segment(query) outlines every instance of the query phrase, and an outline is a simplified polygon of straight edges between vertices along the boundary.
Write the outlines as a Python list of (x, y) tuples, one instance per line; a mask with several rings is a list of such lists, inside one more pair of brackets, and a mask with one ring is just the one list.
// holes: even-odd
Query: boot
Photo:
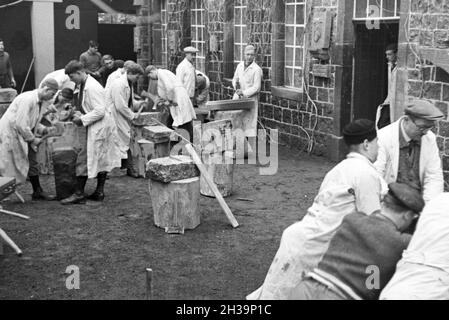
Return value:
[(104, 187), (107, 177), (107, 172), (102, 172), (98, 174), (97, 179), (97, 187), (94, 193), (87, 197), (87, 199), (93, 201), (97, 201), (101, 202), (103, 201), (105, 197), (104, 192)]
[(29, 178), (33, 189), (32, 200), (33, 201), (41, 201), (39, 200), (48, 201), (54, 201), (56, 198), (56, 196), (47, 194), (42, 188), (40, 185), (39, 176), (30, 176)]
[(78, 177), (77, 178), (77, 189), (75, 193), (71, 196), (65, 199), (61, 200), (61, 204), (65, 205), (74, 204), (85, 204), (86, 202), (86, 196), (84, 192), (85, 186), (87, 182), (87, 176), (80, 176)]

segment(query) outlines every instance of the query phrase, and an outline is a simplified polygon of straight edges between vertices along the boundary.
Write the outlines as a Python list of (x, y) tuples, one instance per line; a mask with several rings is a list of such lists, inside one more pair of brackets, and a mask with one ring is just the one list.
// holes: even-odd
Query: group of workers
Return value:
[[(138, 64), (132, 61), (113, 60), (111, 55), (100, 56), (97, 42), (91, 41), (88, 50), (81, 55), (79, 60), (70, 61), (64, 68), (50, 73), (44, 78), (37, 89), (18, 95), (0, 120), (0, 176), (15, 177), (18, 184), (24, 183), (28, 177), (33, 189), (32, 200), (55, 200), (54, 196), (44, 191), (40, 184), (37, 151), (43, 141), (57, 131), (51, 119), (49, 125), (42, 125), (43, 121), (50, 114), (55, 113), (54, 121), (71, 121), (77, 126), (73, 148), (77, 154), (76, 163), (76, 190), (70, 197), (61, 200), (62, 205), (83, 204), (87, 201), (104, 201), (104, 188), (108, 173), (117, 167), (128, 168), (127, 174), (132, 175), (129, 169), (131, 133), (131, 124), (144, 108), (148, 108), (153, 102), (153, 110), (159, 110), (158, 105), (168, 109), (167, 126), (178, 131), (192, 141), (193, 137), (193, 122), (196, 118), (196, 107), (203, 108), (208, 101), (210, 82), (207, 76), (195, 68), (196, 48), (190, 46), (184, 49), (185, 58), (178, 66), (175, 74), (168, 70), (149, 65), (145, 70)], [(248, 46), (245, 51), (249, 58), (244, 62), (245, 68), (238, 66), (233, 82), (236, 87), (236, 98), (255, 96), (260, 91), (262, 72), (254, 61), (255, 51), (254, 46)], [(139, 97), (135, 92), (135, 84), (142, 75), (148, 77), (149, 83), (148, 92), (144, 90)], [(97, 187), (94, 193), (87, 196), (84, 191), (87, 180), (97, 178)], [(257, 110), (252, 112), (257, 126)]]
[[(444, 180), (436, 137), (432, 130), (444, 115), (428, 100), (417, 99), (406, 103), (404, 116), (378, 130), (378, 124), (366, 119), (354, 120), (343, 129), (343, 138), (350, 151), (346, 158), (326, 174), (317, 196), (303, 219), (289, 227), (283, 233), (279, 248), (261, 287), (246, 298), (255, 299), (449, 299), (449, 217), (444, 211), (449, 202), (449, 195), (444, 193)], [(177, 67), (176, 73), (150, 65), (145, 68), (132, 61), (114, 61), (111, 55), (100, 56), (97, 43), (91, 41), (89, 50), (82, 54), (79, 60), (70, 61), (63, 69), (55, 71), (44, 77), (38, 89), (18, 95), (0, 121), (0, 176), (15, 177), (18, 183), (24, 183), (28, 177), (33, 188), (33, 200), (54, 200), (40, 185), (35, 150), (56, 128), (42, 125), (42, 119), (49, 113), (58, 111), (60, 115), (69, 112), (68, 119), (77, 126), (76, 161), (77, 186), (74, 194), (60, 202), (66, 205), (105, 200), (104, 187), (108, 174), (113, 168), (122, 167), (130, 157), (131, 123), (150, 99), (154, 106), (166, 105), (169, 110), (168, 127), (183, 130), (193, 139), (193, 122), (196, 118), (196, 107), (204, 107), (208, 100), (210, 82), (206, 75), (195, 68), (196, 47), (184, 48), (185, 58)], [(258, 97), (261, 87), (262, 71), (255, 61), (255, 47), (246, 46), (244, 61), (238, 65), (232, 82), (235, 92), (234, 99)], [(257, 137), (257, 108), (246, 115), (250, 124), (245, 133), (248, 139)], [(155, 89), (141, 92), (140, 97), (133, 90), (140, 76), (146, 76)], [(97, 189), (89, 197), (83, 192), (88, 178), (97, 178)], [(0, 38), (0, 59), (8, 60)], [(16, 85), (11, 78), (6, 81), (8, 85)], [(73, 105), (73, 110), (64, 110), (66, 105)]]
[(449, 219), (445, 210), (449, 203), (449, 194), (445, 193), (441, 161), (435, 135), (432, 130), (444, 115), (434, 104), (426, 100), (418, 99), (406, 103), (404, 117), (378, 131), (374, 122), (364, 119), (355, 120), (344, 128), (343, 137), (350, 151), (346, 158), (327, 174), (313, 203), (302, 220), (287, 228), (283, 233), (279, 248), (270, 267), (262, 286), (246, 298), (251, 299), (347, 300), (379, 299), (449, 299)]

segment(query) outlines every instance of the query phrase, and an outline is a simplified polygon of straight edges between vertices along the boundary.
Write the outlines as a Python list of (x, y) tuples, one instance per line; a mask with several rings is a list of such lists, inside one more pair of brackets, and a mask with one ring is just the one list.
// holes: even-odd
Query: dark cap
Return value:
[(352, 122), (345, 127), (343, 131), (343, 137), (345, 142), (349, 145), (356, 145), (361, 143), (366, 140), (371, 141), (377, 137), (377, 133), (374, 122), (370, 120), (364, 119), (359, 119)]
[(416, 99), (406, 104), (405, 111), (406, 115), (427, 120), (435, 121), (444, 118), (444, 114), (431, 102), (427, 100), (420, 99)]
[(62, 89), (60, 94), (61, 94), (62, 97), (68, 100), (73, 100), (74, 96), (74, 91), (72, 89), (68, 88), (63, 88), (65, 89)]
[(415, 213), (419, 213), (424, 209), (425, 203), (421, 194), (419, 191), (406, 184), (394, 182), (388, 185), (389, 189), (389, 193), (398, 203), (398, 204), (415, 212)]

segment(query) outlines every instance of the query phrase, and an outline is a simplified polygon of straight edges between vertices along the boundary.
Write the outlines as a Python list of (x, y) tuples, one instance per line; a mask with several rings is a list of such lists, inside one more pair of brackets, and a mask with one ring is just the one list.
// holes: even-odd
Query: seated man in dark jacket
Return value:
[(424, 201), (419, 192), (405, 184), (393, 183), (389, 185), (389, 192), (384, 198), (381, 211), (368, 216), (362, 213), (355, 213), (347, 215), (329, 244), (329, 248), (316, 269), (305, 276), (303, 280), (296, 288), (290, 298), (298, 300), (377, 300), (380, 293), (394, 274), (397, 263), (410, 242), (411, 236), (403, 233), (418, 216), (424, 206)]

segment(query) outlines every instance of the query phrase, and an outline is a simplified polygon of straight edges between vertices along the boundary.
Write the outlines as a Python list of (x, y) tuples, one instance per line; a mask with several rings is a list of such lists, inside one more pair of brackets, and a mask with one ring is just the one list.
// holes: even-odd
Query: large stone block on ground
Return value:
[(140, 116), (136, 119), (132, 120), (132, 125), (137, 126), (145, 126), (158, 125), (158, 122), (161, 122), (161, 113), (159, 112), (144, 112), (140, 114)]
[(170, 141), (170, 136), (172, 133), (174, 131), (164, 126), (147, 126), (143, 128), (142, 133), (142, 138), (156, 143), (160, 143)]
[(17, 95), (17, 91), (15, 89), (7, 88), (0, 88), (0, 104), (5, 103), (11, 103)]
[(169, 183), (174, 181), (192, 178), (200, 176), (199, 170), (190, 157), (186, 156), (173, 156), (169, 157), (156, 159), (149, 161), (147, 168), (147, 177), (153, 180), (165, 183)]

